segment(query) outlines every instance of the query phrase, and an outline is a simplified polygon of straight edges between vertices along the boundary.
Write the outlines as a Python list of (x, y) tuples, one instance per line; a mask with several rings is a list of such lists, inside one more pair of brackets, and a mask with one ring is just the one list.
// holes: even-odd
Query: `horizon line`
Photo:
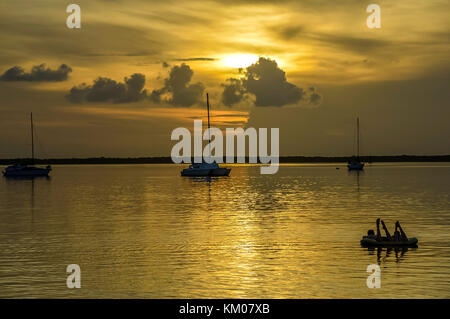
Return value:
[[(135, 157), (109, 157), (101, 156), (99, 157), (76, 157), (54, 158), (35, 158), (33, 163), (40, 164), (125, 164), (175, 164), (170, 156)], [(450, 154), (442, 155), (411, 155), (404, 154), (400, 155), (380, 155), (360, 156), (361, 160), (368, 163), (375, 162), (450, 162)], [(304, 163), (325, 162), (323, 163), (338, 162), (345, 162), (357, 156), (316, 156), (294, 155), (279, 156), (279, 163), (296, 163), (300, 162)], [(32, 158), (1, 158), (0, 165), (10, 165), (19, 162), (32, 163)], [(250, 157), (246, 156), (244, 163), (237, 163), (237, 158), (235, 155), (233, 163), (227, 163), (223, 161), (224, 164), (240, 164), (249, 163)], [(259, 163), (258, 158), (254, 158)], [(193, 156), (190, 161), (193, 162)], [(188, 163), (179, 163), (183, 165)]]

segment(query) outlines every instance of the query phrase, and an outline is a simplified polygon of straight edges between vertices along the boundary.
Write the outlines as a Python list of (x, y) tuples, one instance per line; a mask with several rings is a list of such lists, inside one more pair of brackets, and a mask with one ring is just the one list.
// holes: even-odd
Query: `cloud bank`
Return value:
[(147, 91), (143, 89), (145, 84), (145, 74), (135, 73), (130, 76), (130, 78), (125, 77), (123, 83), (104, 77), (99, 77), (94, 81), (92, 85), (87, 85), (84, 83), (78, 86), (73, 86), (66, 98), (73, 103), (92, 102), (103, 102), (110, 101), (114, 103), (123, 103), (139, 101), (147, 97)]
[(3, 73), (0, 77), (0, 81), (21, 81), (50, 82), (64, 81), (68, 79), (68, 74), (73, 71), (68, 65), (62, 64), (58, 69), (54, 70), (50, 69), (44, 63), (32, 67), (31, 72), (27, 73), (23, 68), (19, 66), (15, 66), (9, 69)]
[[(190, 84), (193, 74), (193, 70), (186, 64), (184, 63), (179, 66), (172, 67), (168, 78), (165, 79), (165, 85), (161, 89), (153, 90), (150, 97), (153, 102), (158, 103), (162, 103), (160, 102), (171, 104), (175, 106), (192, 106), (200, 101), (204, 90), (204, 86), (201, 82)], [(169, 94), (170, 95), (164, 99), (165, 94)]]
[[(164, 86), (159, 89), (153, 90), (151, 94), (147, 94), (147, 90), (144, 89), (146, 80), (145, 75), (137, 72), (129, 77), (124, 77), (124, 82), (118, 82), (112, 79), (104, 77), (97, 77), (90, 86), (84, 83), (77, 86), (72, 87), (66, 98), (73, 103), (94, 102), (103, 102), (124, 103), (142, 101), (140, 100), (149, 99), (155, 103), (166, 104), (185, 107), (191, 106), (201, 101), (202, 95), (204, 90), (204, 86), (201, 82), (190, 84), (193, 75), (193, 71), (188, 65), (184, 64), (173, 66), (170, 70), (169, 77), (164, 80)], [(164, 69), (169, 67), (168, 63), (163, 63)]]
[(306, 90), (295, 85), (287, 81), (285, 72), (279, 68), (276, 62), (268, 58), (260, 57), (258, 61), (245, 69), (244, 76), (240, 79), (231, 78), (223, 85), (222, 101), (224, 105), (231, 106), (240, 102), (250, 94), (255, 97), (254, 106), (273, 106), (280, 107), (286, 105), (298, 104), (300, 102), (305, 102), (309, 104), (318, 104), (321, 99), (320, 95), (316, 92), (315, 88), (310, 88)]

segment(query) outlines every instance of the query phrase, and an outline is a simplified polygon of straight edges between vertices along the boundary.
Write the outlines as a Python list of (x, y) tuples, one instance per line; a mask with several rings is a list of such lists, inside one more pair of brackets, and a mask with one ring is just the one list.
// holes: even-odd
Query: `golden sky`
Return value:
[[(200, 1), (87, 0), (74, 2), (81, 6), (81, 29), (67, 29), (66, 2), (54, 0), (0, 2), (0, 74), (4, 75), (0, 85), (0, 158), (27, 156), (29, 139), (27, 123), (30, 110), (35, 114), (38, 137), (43, 146), (37, 153), (42, 157), (126, 156), (169, 156), (171, 147), (170, 132), (178, 126), (192, 127), (192, 120), (206, 116), (204, 107), (205, 93), (209, 91), (213, 114), (213, 125), (221, 127), (246, 126), (280, 128), (280, 151), (282, 155), (350, 155), (354, 149), (354, 118), (361, 117), (363, 154), (450, 154), (449, 67), (449, 1), (436, 0), (360, 1), (356, 0)], [(381, 29), (369, 29), (366, 24), (366, 6), (376, 2), (381, 8)], [(67, 77), (50, 80), (40, 73), (30, 73), (31, 68), (44, 62), (52, 71), (50, 78), (64, 73)], [(21, 66), (26, 74), (12, 80), (3, 74), (14, 66)], [(105, 90), (97, 90), (93, 81), (102, 76)], [(130, 78), (135, 73), (145, 75), (145, 83), (140, 77)], [(70, 73), (58, 68), (63, 64), (68, 65)]]

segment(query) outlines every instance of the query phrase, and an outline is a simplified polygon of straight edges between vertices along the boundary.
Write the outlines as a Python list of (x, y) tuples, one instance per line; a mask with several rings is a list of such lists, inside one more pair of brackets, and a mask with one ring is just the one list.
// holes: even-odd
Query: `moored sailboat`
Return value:
[(349, 161), (347, 166), (349, 170), (353, 170), (360, 171), (364, 169), (364, 162), (363, 164), (360, 160), (360, 144), (359, 125), (359, 117), (358, 117), (356, 122), (357, 130), (357, 152), (356, 157), (352, 159)]
[[(208, 163), (203, 160), (202, 163), (194, 163), (189, 166), (189, 168), (184, 169), (180, 172), (182, 176), (189, 176), (193, 177), (202, 176), (229, 176), (231, 169), (229, 168), (220, 167), (218, 163), (214, 162)], [(208, 93), (206, 94), (207, 100), (208, 126), (208, 129), (210, 129), (210, 110)], [(209, 143), (211, 143), (211, 138), (209, 135)]]
[(5, 177), (35, 177), (48, 176), (50, 171), (53, 170), (49, 164), (45, 168), (34, 166), (34, 135), (33, 120), (33, 116), (31, 112), (30, 122), (31, 124), (31, 165), (18, 164), (10, 165), (2, 172)]

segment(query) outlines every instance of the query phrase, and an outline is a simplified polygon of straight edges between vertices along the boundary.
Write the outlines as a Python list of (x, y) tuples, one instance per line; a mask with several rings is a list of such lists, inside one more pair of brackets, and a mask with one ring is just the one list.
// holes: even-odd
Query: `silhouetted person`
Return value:
[[(380, 218), (379, 217), (376, 221), (377, 231), (375, 238), (377, 241), (381, 241), (385, 240), (392, 241), (392, 237), (389, 232), (384, 222), (385, 221), (380, 220)], [(380, 226), (380, 221), (384, 230), (386, 234), (386, 237), (382, 237), (381, 235)]]
[[(395, 235), (391, 236), (383, 220), (379, 220), (381, 219), (379, 217), (376, 221), (377, 231), (376, 236), (373, 231), (374, 230), (370, 230), (369, 229), (367, 238), (373, 238), (379, 241), (387, 240), (388, 241), (408, 241), (408, 238), (406, 234), (400, 225), (399, 221), (398, 220), (395, 224), (395, 229), (394, 234)], [(386, 234), (386, 238), (381, 236), (380, 226), (380, 222), (381, 222), (383, 229)]]
[(392, 238), (383, 220), (381, 220), (381, 222), (384, 232), (385, 230), (387, 240), (392, 241)]
[(380, 224), (380, 219), (379, 217), (376, 221), (376, 225), (377, 229), (376, 239), (377, 241), (381, 241), (382, 237), (381, 239)]
[(364, 236), (370, 239), (375, 239), (375, 241), (377, 237), (376, 236), (374, 230), (370, 229), (371, 230), (368, 230), (367, 236)]
[(395, 227), (395, 231), (398, 232), (398, 230), (400, 231), (399, 236), (402, 241), (408, 241), (408, 238), (400, 225), (399, 221), (396, 221)]

